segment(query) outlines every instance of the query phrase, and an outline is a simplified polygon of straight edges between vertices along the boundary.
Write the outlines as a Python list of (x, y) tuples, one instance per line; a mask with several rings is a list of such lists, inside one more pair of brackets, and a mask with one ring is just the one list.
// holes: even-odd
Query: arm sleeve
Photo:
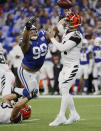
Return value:
[(63, 35), (65, 31), (63, 25), (61, 25), (61, 24), (57, 26), (58, 30), (60, 33), (60, 35)]
[(75, 46), (76, 46), (76, 43), (75, 42), (70, 40), (66, 41), (63, 42), (65, 43), (58, 43), (56, 39), (55, 38), (51, 38), (51, 42), (55, 45), (58, 50), (62, 52), (68, 50), (69, 50)]

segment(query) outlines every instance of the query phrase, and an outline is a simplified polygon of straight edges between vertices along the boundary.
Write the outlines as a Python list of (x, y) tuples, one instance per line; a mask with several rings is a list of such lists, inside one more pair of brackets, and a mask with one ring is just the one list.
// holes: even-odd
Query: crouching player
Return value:
[(24, 120), (29, 118), (31, 114), (31, 110), (30, 106), (26, 105), (26, 104), (30, 99), (34, 98), (35, 93), (34, 95), (33, 91), (30, 96), (31, 97), (25, 97), (21, 99), (13, 106), (11, 104), (11, 100), (13, 100), (17, 99), (18, 95), (16, 94), (12, 94), (14, 93), (4, 96), (1, 103), (0, 104), (0, 123), (21, 123), (23, 119)]

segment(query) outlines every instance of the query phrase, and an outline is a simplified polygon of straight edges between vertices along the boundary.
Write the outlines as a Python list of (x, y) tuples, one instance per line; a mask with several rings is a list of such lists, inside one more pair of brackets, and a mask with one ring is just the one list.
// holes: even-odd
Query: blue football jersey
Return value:
[(23, 64), (32, 69), (40, 69), (42, 66), (44, 62), (46, 54), (47, 54), (48, 48), (48, 43), (46, 39), (46, 32), (44, 31), (40, 31), (38, 35), (38, 37), (37, 41), (32, 41), (31, 39), (30, 44), (31, 42), (28, 52), (27, 51), (24, 55), (24, 57), (22, 61)]
[(89, 53), (87, 48), (86, 47), (84, 51), (83, 48), (81, 48), (80, 53), (80, 64), (83, 65), (90, 63), (89, 62), (89, 56), (88, 55)]
[(101, 47), (94, 46), (93, 49), (93, 51), (95, 63), (101, 62)]

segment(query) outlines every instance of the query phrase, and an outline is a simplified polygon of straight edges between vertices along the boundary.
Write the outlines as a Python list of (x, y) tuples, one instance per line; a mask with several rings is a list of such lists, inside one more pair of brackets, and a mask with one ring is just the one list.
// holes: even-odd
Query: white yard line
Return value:
[[(101, 95), (84, 95), (86, 96), (78, 95), (72, 95), (74, 99), (75, 98), (101, 98)], [(61, 95), (43, 95), (41, 96), (40, 94), (39, 98), (61, 98)], [(1, 99), (1, 95), (0, 97)]]
[[(17, 126), (27, 126), (28, 123), (22, 123), (20, 124), (0, 124), (0, 127), (4, 127)], [(30, 121), (37, 121), (41, 119), (39, 119), (35, 118), (37, 119), (33, 119), (23, 120), (27, 122)]]
[(29, 120), (24, 120), (27, 121), (37, 121), (41, 119), (27, 119)]
[[(76, 95), (74, 96), (73, 94), (73, 98), (101, 98), (101, 95), (86, 95), (84, 96), (80, 95)], [(44, 96), (39, 96), (39, 98), (61, 98), (61, 96), (59, 95), (55, 96), (57, 95), (42, 95)]]

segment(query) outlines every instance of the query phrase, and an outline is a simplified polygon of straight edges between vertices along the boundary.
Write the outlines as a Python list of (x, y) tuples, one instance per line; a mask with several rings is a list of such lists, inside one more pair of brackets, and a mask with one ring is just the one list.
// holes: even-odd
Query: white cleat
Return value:
[(95, 95), (99, 95), (101, 92), (100, 91), (96, 91), (92, 94)]
[(49, 124), (49, 126), (57, 126), (61, 124), (64, 124), (67, 120), (65, 116), (60, 116), (58, 115), (54, 121)]
[(63, 124), (72, 124), (72, 123), (80, 120), (80, 117), (78, 113), (73, 114), (75, 115), (70, 115), (69, 119)]

